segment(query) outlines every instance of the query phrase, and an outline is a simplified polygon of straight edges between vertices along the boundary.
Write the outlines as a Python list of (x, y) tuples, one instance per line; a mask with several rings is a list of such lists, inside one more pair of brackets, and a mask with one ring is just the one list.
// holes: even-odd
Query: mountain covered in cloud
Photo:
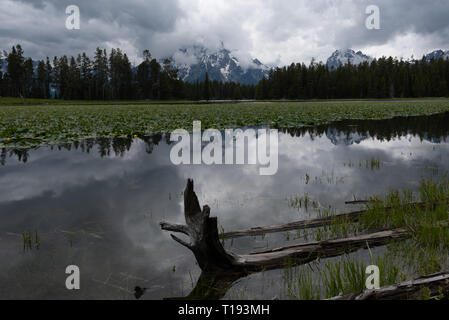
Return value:
[(330, 140), (332, 144), (337, 145), (348, 145), (359, 144), (363, 141), (368, 139), (369, 137), (370, 136), (359, 134), (361, 133), (355, 132), (348, 135), (345, 133), (333, 127), (329, 127), (326, 131), (326, 137)]
[(445, 59), (449, 59), (449, 50), (445, 51), (441, 50), (436, 50), (430, 53), (425, 56), (426, 61), (429, 62), (433, 59), (438, 60), (441, 58)]
[[(207, 71), (211, 81), (215, 80), (225, 82), (234, 82), (244, 84), (257, 84), (262, 78), (267, 77), (270, 71), (269, 67), (263, 64), (257, 59), (246, 57), (238, 57), (229, 50), (222, 46), (214, 50), (208, 49), (202, 46), (195, 45), (186, 48), (180, 49), (170, 58), (172, 65), (179, 70), (178, 76), (181, 80), (189, 82), (203, 81)], [(358, 65), (364, 62), (371, 63), (374, 59), (360, 51), (355, 51), (351, 49), (337, 50), (327, 59), (326, 64), (330, 70), (335, 69), (349, 62), (354, 65)], [(449, 59), (449, 50), (435, 50), (423, 56), (428, 63), (433, 59), (437, 60), (441, 58), (445, 59)], [(0, 58), (1, 64), (0, 72), (6, 73), (7, 69), (7, 58)], [(33, 60), (33, 66), (36, 73), (38, 60)], [(134, 66), (132, 71), (136, 72), (138, 66)], [(409, 62), (416, 61), (410, 58)], [(161, 65), (164, 59), (160, 59)]]
[[(365, 62), (371, 63), (373, 60), (373, 58), (364, 54), (360, 51), (356, 52), (350, 48), (345, 50), (337, 50), (329, 57), (327, 61), (327, 65), (330, 70), (336, 69), (340, 66), (346, 65), (349, 62), (354, 65), (358, 65)], [(424, 56), (426, 61), (429, 62), (433, 59), (438, 60), (441, 58), (445, 59), (449, 59), (449, 50), (436, 50), (429, 53)], [(411, 62), (416, 61), (412, 59), (407, 61)]]
[[(332, 144), (337, 146), (342, 145), (348, 146), (356, 144), (361, 144), (362, 142), (371, 138), (375, 138), (375, 136), (370, 136), (369, 134), (365, 133), (356, 132), (352, 132), (348, 134), (334, 127), (328, 127), (325, 134)], [(444, 139), (444, 137), (432, 137), (427, 133), (422, 134), (422, 140), (428, 141), (428, 142), (437, 144), (441, 143)]]
[(238, 57), (229, 50), (222, 46), (215, 50), (211, 50), (204, 47), (196, 45), (178, 50), (171, 58), (174, 67), (179, 70), (178, 75), (183, 81), (190, 82), (203, 81), (207, 71), (210, 81), (215, 80), (225, 82), (234, 82), (244, 84), (257, 84), (263, 78), (268, 76), (270, 68), (262, 64), (259, 60), (246, 57)]
[(358, 65), (365, 62), (371, 63), (374, 59), (364, 54), (360, 51), (356, 52), (350, 48), (345, 50), (336, 50), (327, 60), (327, 65), (330, 70), (336, 69), (340, 66), (344, 66), (349, 62), (354, 65)]

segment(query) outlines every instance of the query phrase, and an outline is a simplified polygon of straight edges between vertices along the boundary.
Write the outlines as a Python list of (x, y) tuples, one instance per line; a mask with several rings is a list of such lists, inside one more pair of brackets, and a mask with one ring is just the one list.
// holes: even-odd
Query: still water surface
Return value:
[[(200, 271), (192, 254), (171, 239), (168, 233), (160, 230), (159, 221), (183, 223), (183, 191), (187, 178), (193, 178), (201, 205), (208, 204), (220, 227), (227, 231), (250, 227), (284, 223), (314, 217), (318, 208), (334, 207), (340, 212), (353, 210), (345, 201), (364, 198), (398, 188), (416, 189), (422, 178), (438, 178), (449, 169), (449, 114), (427, 117), (405, 118), (383, 121), (347, 121), (320, 127), (284, 130), (279, 137), (279, 170), (275, 176), (259, 176), (258, 166), (176, 166), (170, 163), (170, 147), (165, 136), (134, 140), (89, 140), (76, 145), (40, 148), (35, 150), (2, 150), (0, 170), (0, 299), (134, 299), (134, 286), (148, 288), (142, 299), (157, 299), (186, 296), (196, 284)], [(282, 270), (274, 270), (239, 280), (226, 294), (224, 298), (286, 298), (282, 282)], [(241, 253), (294, 243), (283, 234), (274, 234), (264, 237), (235, 239), (224, 244), (228, 250)], [(65, 267), (73, 264), (79, 266), (81, 273), (81, 290), (69, 292), (65, 287)], [(38, 249), (33, 238), (33, 248), (24, 250), (23, 232), (38, 233)], [(313, 206), (298, 208), (288, 200), (307, 196)]]

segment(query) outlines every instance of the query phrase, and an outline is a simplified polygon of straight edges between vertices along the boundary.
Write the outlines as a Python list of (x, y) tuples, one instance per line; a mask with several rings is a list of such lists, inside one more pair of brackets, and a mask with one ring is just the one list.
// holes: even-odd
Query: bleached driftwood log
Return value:
[(260, 227), (255, 227), (224, 233), (223, 238), (225, 239), (229, 239), (248, 236), (252, 236), (263, 235), (271, 233), (282, 232), (286, 231), (299, 230), (311, 228), (316, 228), (328, 225), (332, 223), (336, 218), (344, 219), (350, 222), (357, 222), (359, 218), (362, 214), (366, 213), (366, 210), (362, 210), (338, 215), (319, 218), (308, 220), (297, 221), (289, 223), (270, 226)]
[(377, 290), (366, 290), (361, 292), (335, 297), (328, 300), (403, 300), (423, 298), (430, 299), (441, 299), (447, 297), (449, 294), (449, 273), (438, 273), (403, 282), (399, 284), (383, 287)]
[[(263, 235), (271, 233), (305, 229), (322, 227), (333, 223), (337, 219), (351, 223), (355, 223), (359, 221), (360, 217), (368, 212), (368, 210), (361, 210), (357, 211), (324, 217), (307, 220), (297, 221), (289, 223), (270, 226), (258, 227), (253, 227), (251, 228), (228, 232), (223, 234), (223, 239), (229, 239), (241, 237)], [(434, 206), (449, 201), (446, 199), (432, 202), (417, 202), (404, 205), (403, 208), (423, 208), (427, 206)], [(385, 207), (384, 210), (387, 215), (392, 209), (392, 207)]]
[(238, 255), (224, 249), (219, 239), (216, 217), (210, 217), (210, 208), (206, 205), (201, 210), (194, 188), (193, 180), (189, 179), (184, 194), (184, 205), (186, 225), (177, 225), (166, 223), (159, 224), (163, 230), (181, 233), (189, 237), (191, 241), (185, 241), (172, 234), (173, 239), (192, 251), (202, 271), (208, 274), (225, 273), (243, 276), (248, 274), (265, 270), (281, 268), (287, 264), (296, 265), (304, 264), (322, 258), (333, 257), (365, 248), (384, 245), (396, 239), (404, 239), (409, 237), (408, 231), (404, 228), (399, 229), (383, 231), (340, 239), (294, 245), (279, 248), (250, 254)]

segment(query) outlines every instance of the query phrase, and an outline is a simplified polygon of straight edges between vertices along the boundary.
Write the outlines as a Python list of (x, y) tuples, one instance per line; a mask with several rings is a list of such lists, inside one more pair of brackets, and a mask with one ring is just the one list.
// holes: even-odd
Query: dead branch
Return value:
[[(288, 231), (322, 227), (331, 224), (336, 220), (345, 221), (351, 223), (355, 223), (359, 221), (360, 217), (368, 212), (370, 210), (361, 210), (352, 212), (325, 217), (299, 221), (283, 224), (261, 227), (255, 227), (235, 231), (227, 232), (221, 236), (225, 239), (231, 239), (240, 237), (264, 235), (267, 234)], [(426, 202), (417, 202), (404, 205), (403, 208), (412, 208), (416, 207), (423, 208), (430, 205), (434, 206), (449, 200), (445, 199), (440, 201)], [(385, 213), (389, 212), (394, 208), (390, 207), (384, 207)]]
[(330, 300), (402, 300), (423, 298), (432, 299), (441, 299), (448, 296), (449, 292), (449, 273), (445, 272), (422, 277), (412, 280), (403, 282), (399, 284), (383, 287), (377, 290), (365, 290), (361, 292), (331, 298)]
[(190, 241), (185, 241), (171, 234), (173, 239), (193, 252), (198, 263), (203, 272), (208, 273), (224, 272), (230, 274), (246, 275), (255, 272), (259, 272), (263, 270), (282, 268), (289, 263), (295, 265), (304, 264), (322, 258), (332, 257), (359, 250), (364, 248), (384, 245), (396, 239), (404, 239), (409, 237), (408, 231), (404, 229), (389, 230), (339, 239), (288, 246), (261, 252), (244, 255), (237, 255), (224, 249), (219, 239), (216, 217), (210, 217), (210, 209), (207, 205), (201, 209), (194, 189), (193, 180), (188, 180), (184, 194), (185, 216), (187, 225), (175, 225), (167, 223), (161, 223), (161, 229), (184, 234), (188, 236)]

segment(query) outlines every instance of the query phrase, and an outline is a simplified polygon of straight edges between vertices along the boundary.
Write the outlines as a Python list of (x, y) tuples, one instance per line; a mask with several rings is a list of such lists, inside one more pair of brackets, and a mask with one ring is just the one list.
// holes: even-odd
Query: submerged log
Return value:
[(404, 239), (409, 237), (408, 230), (403, 228), (399, 229), (383, 231), (346, 238), (288, 246), (260, 252), (243, 255), (239, 255), (226, 251), (223, 247), (219, 239), (216, 217), (210, 217), (210, 208), (206, 205), (201, 210), (194, 188), (193, 181), (189, 179), (184, 194), (184, 201), (186, 225), (177, 225), (166, 223), (160, 223), (162, 230), (183, 233), (190, 238), (190, 242), (182, 240), (174, 235), (171, 235), (174, 240), (192, 251), (202, 271), (207, 274), (227, 273), (237, 276), (243, 276), (260, 271), (285, 267), (287, 264), (294, 265), (304, 264), (322, 258), (333, 257), (365, 248), (385, 245), (395, 239)]
[(366, 204), (372, 202), (374, 202), (374, 200), (354, 200), (352, 201), (345, 201), (346, 206), (347, 205), (351, 205)]
[(241, 237), (250, 236), (264, 235), (270, 233), (274, 233), (286, 231), (299, 230), (311, 228), (316, 228), (328, 225), (330, 224), (337, 218), (345, 219), (349, 222), (357, 222), (359, 218), (362, 214), (366, 213), (366, 210), (362, 210), (338, 215), (319, 218), (309, 220), (305, 220), (297, 221), (289, 223), (270, 226), (260, 227), (255, 227), (224, 233), (222, 237), (225, 239), (229, 239)]
[[(232, 239), (242, 237), (263, 235), (273, 233), (288, 231), (322, 227), (333, 223), (337, 218), (351, 223), (355, 223), (359, 221), (360, 217), (368, 212), (368, 210), (360, 210), (351, 212), (314, 219), (297, 221), (289, 223), (262, 227), (255, 227), (235, 231), (227, 232), (221, 236), (225, 239)], [(448, 201), (448, 199), (444, 199), (440, 201), (426, 202), (417, 202), (408, 204), (403, 206), (404, 208), (408, 207), (411, 208), (415, 207), (424, 208), (425, 206), (432, 205), (434, 206)], [(385, 207), (384, 209), (387, 214), (389, 212), (394, 208), (390, 207)]]
[(410, 281), (406, 281), (399, 284), (383, 287), (377, 290), (365, 290), (361, 292), (340, 296), (329, 299), (330, 300), (396, 300), (419, 299), (419, 298), (426, 299), (440, 299), (447, 298), (449, 294), (449, 273), (445, 272), (421, 277)]

